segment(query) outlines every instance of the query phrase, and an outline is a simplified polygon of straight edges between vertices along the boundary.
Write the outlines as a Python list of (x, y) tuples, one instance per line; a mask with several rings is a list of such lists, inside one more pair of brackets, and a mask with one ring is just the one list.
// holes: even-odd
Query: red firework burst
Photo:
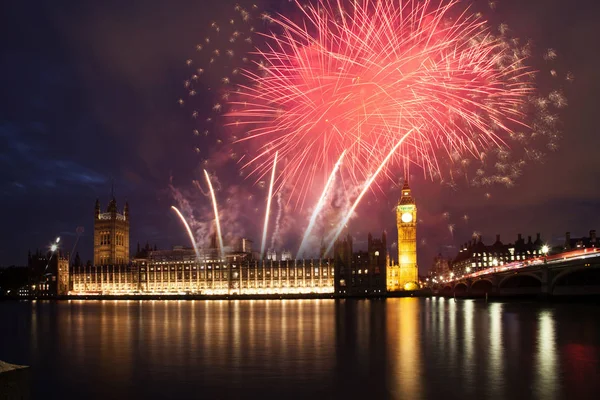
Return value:
[(519, 134), (529, 130), (526, 122), (529, 100), (534, 91), (532, 70), (524, 63), (529, 53), (502, 34), (494, 35), (486, 21), (454, 0), (429, 1), (391, 0), (358, 0), (345, 9), (341, 1), (321, 0), (317, 5), (297, 6), (302, 13), (301, 21), (296, 22), (282, 14), (271, 18), (280, 33), (265, 35), (266, 45), (256, 51), (263, 61), (257, 72), (246, 69), (244, 73), (251, 83), (241, 86), (226, 115), (247, 129), (247, 136), (240, 141), (256, 141), (260, 149), (247, 165), (254, 173), (262, 175), (269, 171), (276, 151), (283, 160), (279, 184), (290, 184), (300, 200), (304, 198), (317, 173), (329, 173), (342, 152), (346, 151), (343, 169), (345, 175), (355, 182), (365, 181), (406, 133), (411, 132), (389, 162), (407, 168), (410, 163), (419, 166), (431, 177), (441, 177), (446, 167), (440, 161), (442, 155), (451, 162), (458, 162), (466, 156), (478, 158), (490, 148), (504, 146), (518, 128)]

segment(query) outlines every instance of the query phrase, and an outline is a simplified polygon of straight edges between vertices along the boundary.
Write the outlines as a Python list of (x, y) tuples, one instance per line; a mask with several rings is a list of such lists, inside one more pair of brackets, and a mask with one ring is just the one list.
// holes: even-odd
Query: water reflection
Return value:
[(421, 352), (422, 342), (421, 331), (419, 322), (421, 301), (414, 298), (389, 299), (387, 331), (390, 352), (393, 356), (391, 363), (392, 367), (390, 373), (393, 377), (390, 390), (395, 398), (408, 398), (419, 399), (425, 395), (422, 393), (423, 363)]
[(489, 357), (489, 364), (487, 369), (488, 375), (487, 398), (500, 399), (505, 398), (503, 391), (505, 387), (503, 356), (503, 337), (502, 314), (503, 303), (493, 303), (489, 305), (489, 335), (488, 339)]
[(0, 321), (4, 321), (3, 339), (0, 343), (0, 359), (15, 363), (32, 365), (33, 398), (63, 399), (67, 397), (92, 399), (141, 398), (303, 398), (358, 398), (423, 399), (463, 398), (560, 399), (572, 394), (581, 399), (598, 394), (598, 366), (600, 362), (600, 305), (551, 305), (524, 303), (488, 303), (470, 300), (397, 298), (385, 300), (179, 301), (88, 302), (84, 301), (19, 303), (0, 302)]
[(555, 332), (554, 319), (551, 311), (542, 311), (538, 317), (537, 344), (536, 363), (537, 363), (535, 387), (535, 392), (537, 397), (547, 399), (555, 399), (557, 395), (558, 391), (557, 385), (558, 381), (557, 372), (557, 354)]
[(463, 340), (463, 363), (462, 367), (465, 373), (461, 374), (464, 379), (465, 385), (465, 389), (472, 389), (474, 385), (475, 374), (474, 347), (476, 339), (474, 329), (474, 315), (475, 309), (474, 304), (474, 300), (465, 300), (462, 304), (462, 320), (464, 325)]

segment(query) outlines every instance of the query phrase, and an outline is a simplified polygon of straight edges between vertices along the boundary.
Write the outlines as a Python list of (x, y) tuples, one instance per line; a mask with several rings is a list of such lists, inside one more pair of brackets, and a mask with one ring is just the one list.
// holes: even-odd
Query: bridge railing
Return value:
[(536, 265), (545, 264), (553, 264), (571, 260), (581, 259), (600, 256), (600, 248), (584, 248), (548, 256), (541, 256), (521, 261), (517, 261), (501, 265), (488, 268), (471, 273), (446, 281), (446, 283), (450, 283), (459, 281), (463, 279), (474, 278), (511, 270), (515, 270)]

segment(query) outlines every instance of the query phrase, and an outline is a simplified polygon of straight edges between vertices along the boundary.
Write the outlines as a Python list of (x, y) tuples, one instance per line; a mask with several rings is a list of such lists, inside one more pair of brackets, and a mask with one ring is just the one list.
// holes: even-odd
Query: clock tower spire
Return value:
[(405, 178), (400, 198), (396, 209), (396, 213), (398, 237), (398, 265), (394, 268), (390, 268), (392, 274), (388, 274), (388, 291), (409, 290), (414, 290), (418, 288), (418, 274), (416, 244), (416, 231), (417, 209), (407, 177)]
[(406, 178), (403, 185), (402, 190), (401, 196), (399, 200), (399, 205), (409, 204), (410, 205), (414, 205), (414, 201), (411, 194), (411, 190), (409, 186), (408, 179), (409, 178)]

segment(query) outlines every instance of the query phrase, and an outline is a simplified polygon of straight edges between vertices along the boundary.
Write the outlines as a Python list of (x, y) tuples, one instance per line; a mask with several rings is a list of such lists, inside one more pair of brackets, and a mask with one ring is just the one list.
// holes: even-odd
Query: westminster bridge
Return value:
[(436, 284), (432, 288), (434, 294), (445, 296), (466, 297), (485, 297), (489, 296), (498, 297), (523, 296), (573, 296), (600, 295), (600, 248), (585, 248), (553, 255), (540, 257), (493, 267), (450, 279)]

